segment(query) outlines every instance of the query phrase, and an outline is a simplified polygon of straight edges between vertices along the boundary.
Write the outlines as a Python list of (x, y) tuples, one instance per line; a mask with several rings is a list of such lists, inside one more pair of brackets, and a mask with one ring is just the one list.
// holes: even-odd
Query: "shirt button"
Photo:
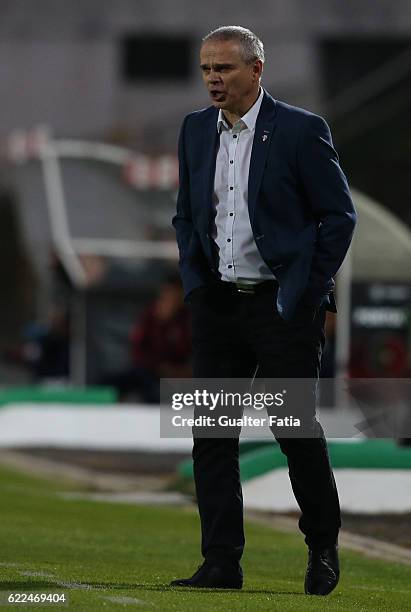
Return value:
[(230, 190), (233, 190), (235, 188), (232, 186), (230, 186)]
[(231, 269), (233, 267), (230, 263), (227, 267)]
[(232, 217), (234, 214), (233, 212), (230, 212), (229, 215), (230, 216)]
[(230, 160), (230, 164), (233, 164), (234, 163), (233, 160)]
[(237, 139), (237, 135), (233, 135), (234, 140), (236, 137)]
[(229, 238), (228, 237), (227, 242), (231, 242), (231, 239)]

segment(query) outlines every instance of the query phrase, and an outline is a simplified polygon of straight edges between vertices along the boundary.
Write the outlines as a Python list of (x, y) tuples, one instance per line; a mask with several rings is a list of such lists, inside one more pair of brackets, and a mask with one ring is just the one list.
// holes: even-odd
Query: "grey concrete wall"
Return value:
[(119, 69), (119, 41), (125, 33), (145, 31), (188, 33), (197, 41), (209, 30), (219, 25), (232, 23), (244, 25), (254, 30), (265, 42), (267, 59), (262, 83), (275, 97), (321, 112), (323, 95), (316, 42), (323, 36), (362, 33), (404, 36), (411, 32), (411, 1), (368, 0), (360, 2), (353, 0), (261, 0), (249, 3), (230, 0), (201, 2), (186, 0), (43, 0), (39, 2), (0, 0), (0, 137), (4, 137), (14, 127), (29, 127), (37, 123), (49, 123), (58, 135), (104, 137), (113, 134), (130, 134), (137, 145), (170, 148), (174, 147), (176, 130), (184, 113), (209, 104), (197, 68), (198, 45), (193, 57), (194, 75), (188, 83), (127, 85), (122, 80)]

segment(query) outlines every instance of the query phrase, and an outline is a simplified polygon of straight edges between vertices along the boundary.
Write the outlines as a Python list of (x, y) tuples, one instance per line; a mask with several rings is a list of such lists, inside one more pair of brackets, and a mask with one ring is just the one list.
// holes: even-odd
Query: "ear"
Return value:
[(260, 78), (263, 71), (263, 64), (261, 60), (255, 60), (254, 64), (253, 65), (253, 76), (255, 77), (255, 81), (256, 80)]

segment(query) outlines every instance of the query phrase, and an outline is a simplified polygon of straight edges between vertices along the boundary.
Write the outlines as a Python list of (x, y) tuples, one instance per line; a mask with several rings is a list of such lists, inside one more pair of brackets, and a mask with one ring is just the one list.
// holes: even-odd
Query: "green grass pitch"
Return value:
[[(168, 611), (249, 611), (257, 612), (261, 610), (302, 611), (320, 610), (391, 612), (411, 610), (411, 568), (368, 558), (345, 550), (341, 551), (342, 578), (336, 590), (327, 598), (309, 597), (302, 592), (306, 563), (306, 550), (302, 536), (279, 533), (264, 527), (251, 524), (246, 525), (246, 550), (243, 560), (245, 583), (242, 591), (224, 591), (172, 589), (167, 585), (172, 578), (190, 575), (199, 563), (199, 524), (197, 514), (191, 509), (139, 506), (65, 498), (61, 493), (72, 491), (72, 487), (61, 482), (30, 477), (1, 468), (0, 473), (0, 557), (1, 595), (4, 601), (5, 592), (65, 593), (69, 598), (68, 608), (87, 611), (129, 609)], [(34, 609), (65, 609), (53, 604)], [(27, 606), (3, 605), (3, 609), (21, 609)]]

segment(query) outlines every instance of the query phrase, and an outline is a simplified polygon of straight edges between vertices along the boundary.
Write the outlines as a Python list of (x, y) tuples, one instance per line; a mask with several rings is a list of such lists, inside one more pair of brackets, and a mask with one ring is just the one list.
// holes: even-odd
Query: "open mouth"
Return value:
[(210, 90), (210, 95), (213, 100), (219, 100), (225, 97), (225, 93), (221, 91), (217, 90)]

